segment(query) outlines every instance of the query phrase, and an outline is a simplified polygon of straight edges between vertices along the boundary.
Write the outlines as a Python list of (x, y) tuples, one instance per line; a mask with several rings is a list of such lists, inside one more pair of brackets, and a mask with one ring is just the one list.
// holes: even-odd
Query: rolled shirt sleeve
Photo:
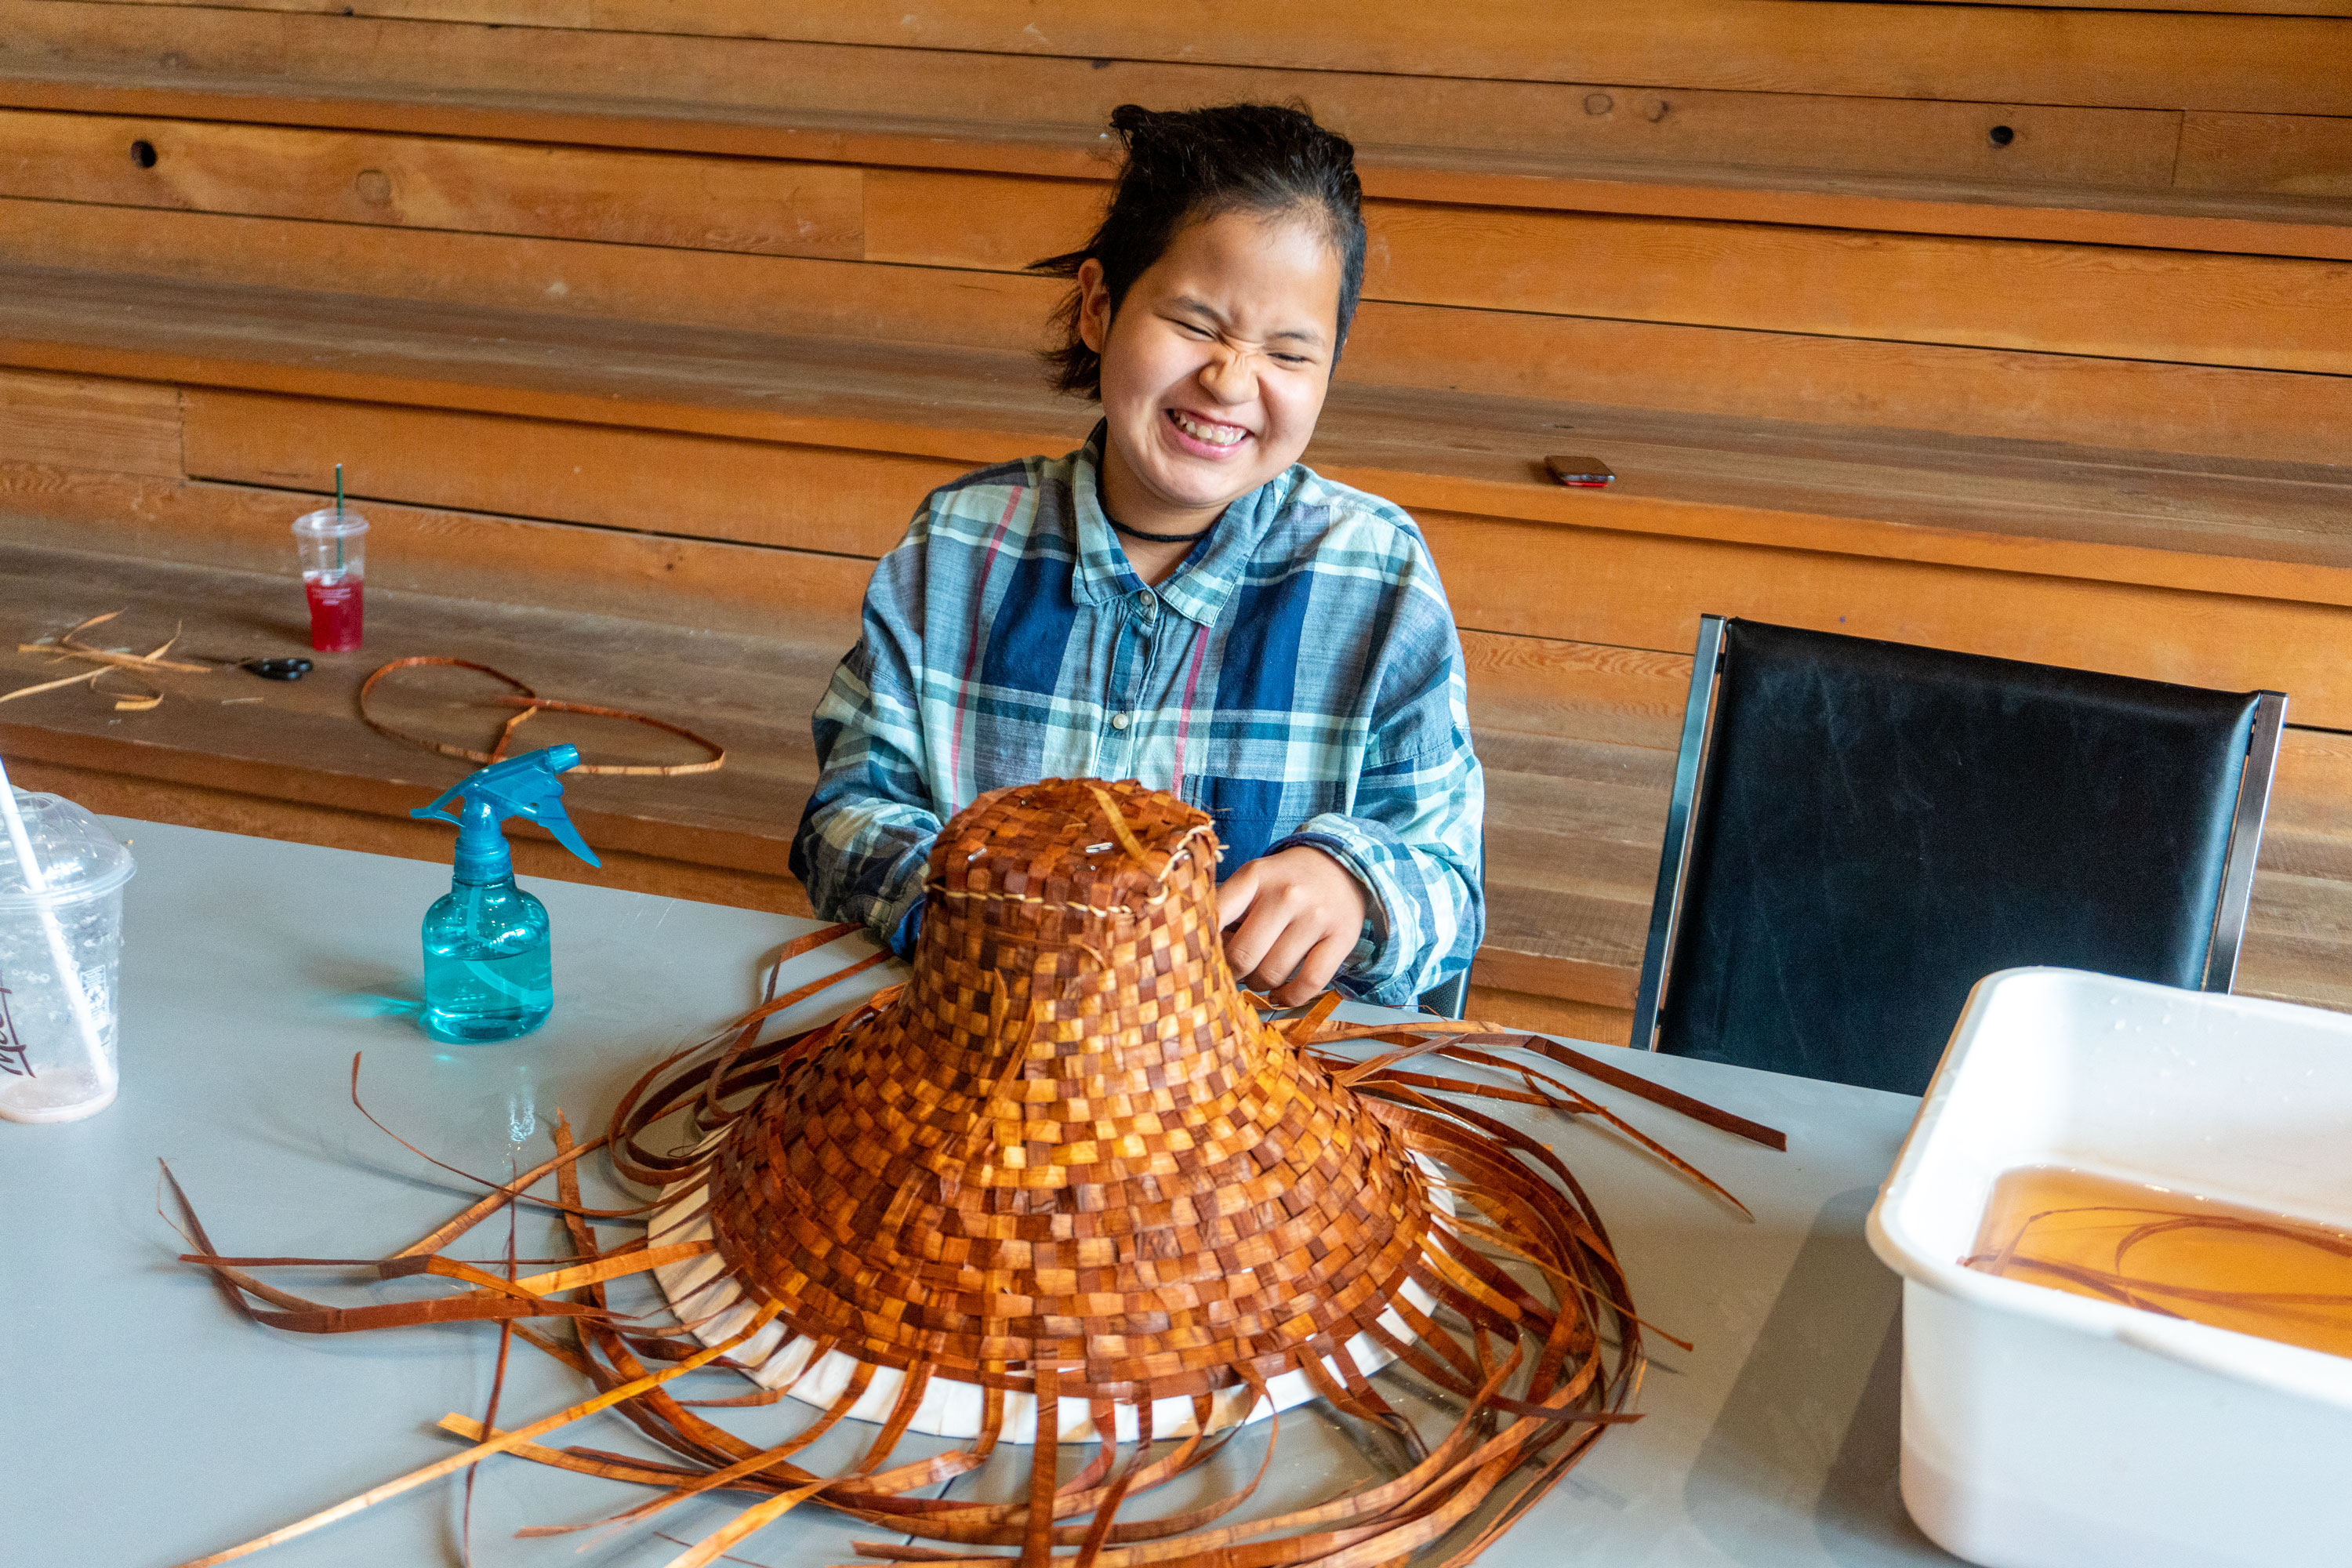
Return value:
[(790, 863), (821, 917), (856, 921), (901, 957), (909, 955), (919, 928), (928, 857), (943, 823), (934, 803), (917, 694), (915, 635), (923, 589), (920, 569), (926, 519), (919, 515), (905, 544), (879, 563), (866, 599), (860, 639), (838, 665), (812, 720), (819, 776), (793, 841)]
[(1469, 968), (1484, 935), (1483, 847), (1484, 778), (1469, 737), (1465, 667), (1459, 638), (1433, 569), (1419, 553), (1400, 574), (1402, 600), (1382, 645), (1370, 741), (1349, 809), (1315, 815), (1272, 847), (1311, 845), (1335, 857), (1356, 876), (1370, 895), (1366, 933), (1339, 972), (1339, 988), (1361, 1001), (1403, 1006)]

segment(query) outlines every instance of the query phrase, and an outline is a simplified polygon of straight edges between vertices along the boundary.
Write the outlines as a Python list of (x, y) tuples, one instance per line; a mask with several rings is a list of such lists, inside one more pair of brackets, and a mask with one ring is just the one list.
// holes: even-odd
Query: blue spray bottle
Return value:
[(411, 816), (421, 819), (453, 821), (458, 826), (452, 889), (431, 907), (424, 920), (425, 1027), (436, 1039), (473, 1043), (508, 1039), (532, 1030), (546, 1019), (553, 1006), (549, 919), (541, 901), (516, 885), (501, 823), (517, 815), (541, 824), (571, 852), (593, 867), (601, 864), (562, 809), (560, 773), (579, 763), (578, 749), (567, 743), (532, 752), (482, 769)]

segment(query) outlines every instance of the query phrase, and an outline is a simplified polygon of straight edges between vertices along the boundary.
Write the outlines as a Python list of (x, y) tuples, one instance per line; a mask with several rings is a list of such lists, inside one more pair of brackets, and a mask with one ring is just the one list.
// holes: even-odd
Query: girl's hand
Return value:
[(1243, 984), (1268, 994), (1281, 1006), (1303, 1005), (1325, 990), (1360, 936), (1367, 913), (1367, 896), (1361, 884), (1337, 858), (1312, 846), (1299, 845), (1244, 864), (1219, 889), (1219, 918), (1231, 966)]

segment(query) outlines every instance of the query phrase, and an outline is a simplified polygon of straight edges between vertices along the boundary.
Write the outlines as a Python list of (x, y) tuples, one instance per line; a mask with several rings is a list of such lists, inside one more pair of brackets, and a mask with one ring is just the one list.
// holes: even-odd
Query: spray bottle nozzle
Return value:
[[(510, 854), (500, 826), (509, 817), (522, 816), (540, 824), (571, 852), (593, 867), (601, 864), (562, 808), (560, 773), (579, 764), (578, 748), (566, 743), (539, 750), (483, 768), (448, 790), (426, 806), (412, 810), (413, 818), (455, 822), (458, 827), (456, 870), (459, 880), (482, 882), (510, 870)], [(450, 804), (462, 795), (461, 807)]]

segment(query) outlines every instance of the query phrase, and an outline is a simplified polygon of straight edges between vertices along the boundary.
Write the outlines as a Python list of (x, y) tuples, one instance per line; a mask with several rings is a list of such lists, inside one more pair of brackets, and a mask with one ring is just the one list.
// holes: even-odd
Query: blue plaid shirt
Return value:
[(822, 919), (856, 921), (904, 956), (919, 930), (929, 851), (945, 819), (987, 790), (1053, 777), (1139, 778), (1214, 815), (1224, 873), (1284, 847), (1311, 844), (1339, 858), (1370, 891), (1367, 928), (1339, 974), (1342, 988), (1364, 1000), (1401, 1005), (1467, 967), (1482, 936), (1481, 840), (1484, 777), (1469, 741), (1463, 653), (1441, 583), (1416, 524), (1397, 507), (1296, 466), (1230, 505), (1213, 531), (1155, 591), (1135, 575), (1097, 499), (1101, 427), (1078, 452), (988, 468), (933, 492), (871, 579), (859, 641), (842, 660), (813, 719), (820, 775), (794, 841), (792, 864)]

